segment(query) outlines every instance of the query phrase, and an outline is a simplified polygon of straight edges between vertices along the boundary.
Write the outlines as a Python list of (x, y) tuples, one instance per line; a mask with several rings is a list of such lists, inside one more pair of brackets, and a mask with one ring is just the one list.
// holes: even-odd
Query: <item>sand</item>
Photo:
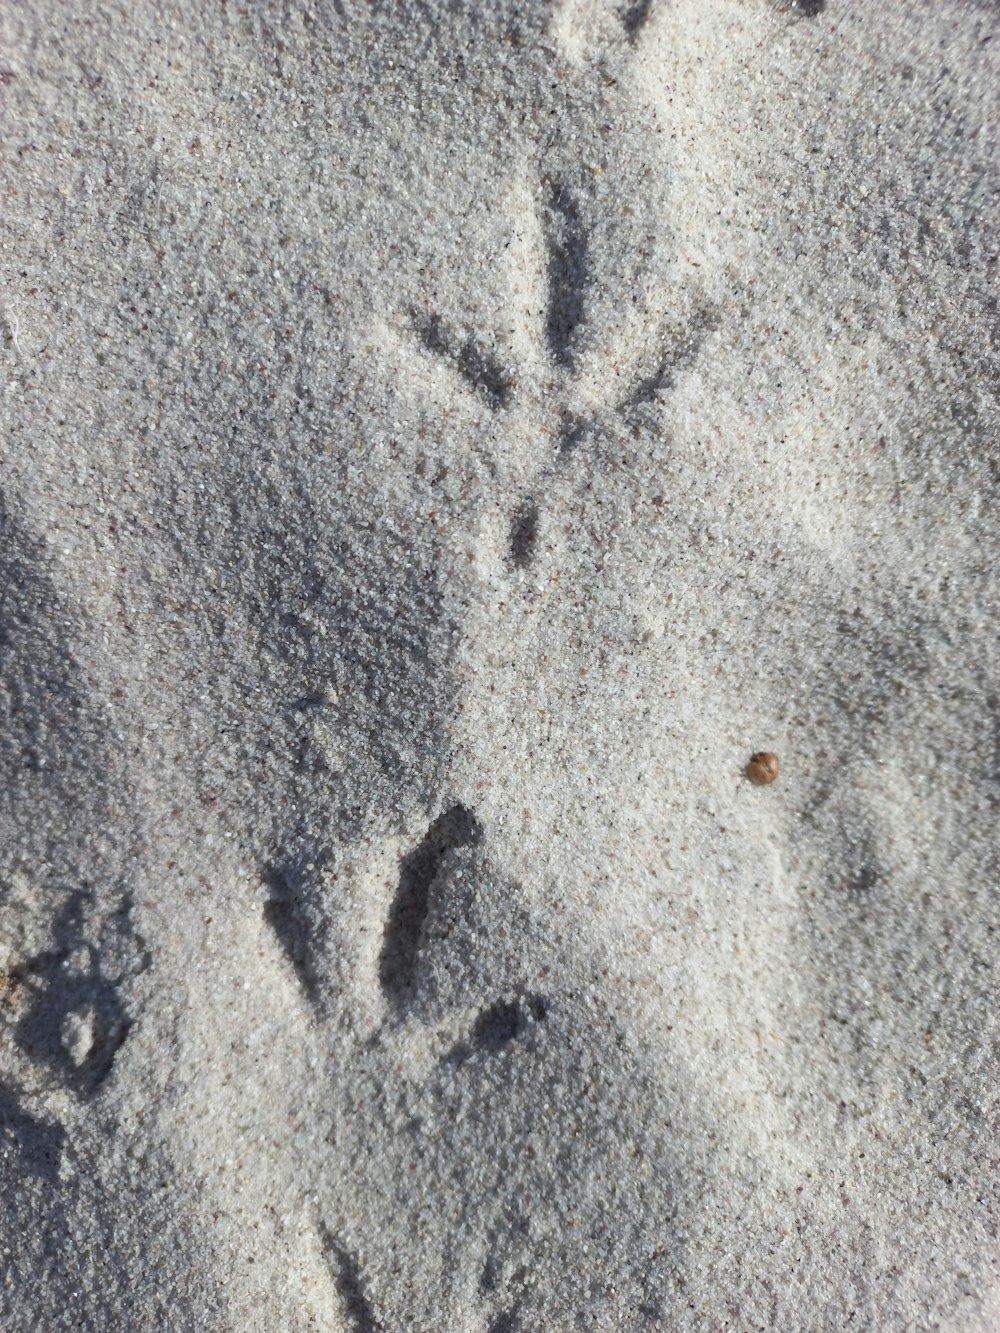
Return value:
[[(355, 0), (128, 3), (24, 0), (0, 17), (0, 355), (0, 1152), (0, 1324), (6, 1330), (470, 1330), (990, 1330), (1000, 1327), (998, 948), (998, 239), (1000, 59), (996, 6), (964, 0), (774, 4), (770, 0), (378, 5)], [(745, 766), (759, 750), (780, 757), (778, 781), (753, 786)]]

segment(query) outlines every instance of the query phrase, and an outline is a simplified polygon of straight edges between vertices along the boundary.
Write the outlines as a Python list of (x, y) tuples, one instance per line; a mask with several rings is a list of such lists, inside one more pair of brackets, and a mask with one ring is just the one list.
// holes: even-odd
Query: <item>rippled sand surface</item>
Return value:
[[(990, 4), (747, 0), (379, 5), (350, 0), (129, 4), (25, 0), (0, 18), (0, 1131), (0, 1321), (5, 1329), (556, 1333), (566, 1330), (991, 1330), (1000, 1325), (998, 949), (998, 247), (1000, 39)], [(781, 761), (777, 781), (755, 786), (746, 765), (760, 751)]]

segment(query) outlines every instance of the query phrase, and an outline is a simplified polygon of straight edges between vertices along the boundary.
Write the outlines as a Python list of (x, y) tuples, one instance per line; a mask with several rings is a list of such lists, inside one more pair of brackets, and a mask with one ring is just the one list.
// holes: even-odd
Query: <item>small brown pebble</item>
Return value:
[(15, 1007), (18, 1003), (21, 986), (20, 976), (15, 972), (10, 973), (0, 973), (0, 1007)]
[(768, 785), (774, 782), (780, 774), (780, 762), (777, 755), (772, 752), (759, 752), (752, 755), (746, 770), (749, 780), (755, 785)]

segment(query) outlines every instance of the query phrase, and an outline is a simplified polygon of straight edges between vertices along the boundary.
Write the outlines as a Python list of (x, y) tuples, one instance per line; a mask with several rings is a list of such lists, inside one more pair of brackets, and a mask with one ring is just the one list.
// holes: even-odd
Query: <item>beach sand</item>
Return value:
[[(992, 3), (746, 0), (378, 5), (349, 0), (133, 4), (25, 0), (0, 16), (0, 356), (0, 1153), (0, 1324), (6, 1330), (309, 1330), (527, 1333), (568, 1330), (991, 1330), (1000, 1328), (997, 816), (1000, 805), (998, 302), (1000, 39)], [(778, 780), (755, 786), (746, 765), (758, 751), (778, 755)]]

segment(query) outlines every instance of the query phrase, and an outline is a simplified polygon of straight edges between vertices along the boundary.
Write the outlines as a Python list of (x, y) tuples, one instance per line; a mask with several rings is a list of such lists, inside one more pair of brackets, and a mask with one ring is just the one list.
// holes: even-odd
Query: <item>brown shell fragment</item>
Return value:
[(780, 762), (777, 755), (772, 752), (758, 752), (751, 756), (746, 771), (749, 779), (755, 786), (769, 785), (776, 780), (780, 772)]

